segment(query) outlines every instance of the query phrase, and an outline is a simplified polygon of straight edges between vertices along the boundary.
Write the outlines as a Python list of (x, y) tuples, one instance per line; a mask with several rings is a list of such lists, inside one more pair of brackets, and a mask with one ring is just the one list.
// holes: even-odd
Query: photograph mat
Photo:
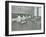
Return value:
[[(43, 19), (44, 15), (43, 17), (44, 12), (43, 7), (44, 9), (44, 6), (40, 4), (31, 4), (19, 3), (9, 3), (9, 34), (21, 34), (32, 33), (42, 33), (44, 29), (44, 24), (43, 20), (44, 18)], [(41, 30), (31, 30), (19, 31), (12, 31), (11, 26), (12, 28), (11, 24), (12, 25), (11, 19), (12, 21), (11, 16), (12, 18), (11, 13), (11, 7), (12, 5), (19, 6), (32, 6), (37, 7), (41, 7)]]

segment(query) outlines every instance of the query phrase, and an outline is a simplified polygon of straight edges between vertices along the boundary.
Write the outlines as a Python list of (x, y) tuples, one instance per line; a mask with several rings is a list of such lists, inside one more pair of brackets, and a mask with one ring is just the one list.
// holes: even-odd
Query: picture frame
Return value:
[[(18, 36), (18, 35), (34, 35), (34, 34), (45, 34), (45, 3), (38, 3), (39, 2), (5, 1), (5, 36)], [(26, 21), (24, 20), (25, 17)], [(28, 21), (27, 21), (27, 18), (28, 18)], [(34, 11), (35, 13), (33, 13)], [(28, 23), (30, 21), (30, 23)], [(20, 26), (19, 24), (21, 24)], [(29, 18), (31, 18), (29, 19)], [(16, 21), (16, 20), (18, 20)], [(32, 25), (30, 26), (30, 25)], [(37, 27), (35, 28), (35, 27)], [(31, 19), (31, 20), (30, 19)], [(36, 19), (37, 19), (37, 20)], [(38, 20), (39, 19), (39, 20)], [(21, 22), (20, 22), (21, 21)], [(25, 24), (26, 23), (26, 24)]]

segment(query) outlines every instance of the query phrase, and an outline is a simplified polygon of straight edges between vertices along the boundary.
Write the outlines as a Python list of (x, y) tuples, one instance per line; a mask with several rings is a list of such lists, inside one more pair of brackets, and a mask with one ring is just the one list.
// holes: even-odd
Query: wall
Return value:
[[(5, 37), (5, 0), (0, 0), (0, 37)], [(45, 34), (39, 34), (39, 35), (24, 35), (24, 36), (16, 36), (16, 37), (46, 37), (46, 32), (45, 32)], [(16, 1), (28, 1), (28, 2), (44, 2), (45, 3), (45, 6), (46, 6), (46, 0), (16, 0)], [(46, 7), (45, 7), (46, 10)], [(46, 23), (46, 20), (45, 20)], [(46, 17), (45, 18), (46, 19)], [(46, 31), (46, 29), (45, 30)], [(46, 12), (46, 11), (45, 11)], [(45, 13), (46, 14), (46, 13)], [(45, 15), (46, 16), (46, 15)], [(46, 26), (46, 25), (45, 25)], [(45, 28), (46, 28), (46, 27)], [(15, 36), (14, 37), (15, 37)]]
[[(34, 7), (22, 6), (12, 6), (12, 13), (20, 13), (25, 14), (23, 13), (28, 14), (32, 14), (34, 11)], [(32, 12), (32, 10), (33, 10), (33, 11)]]

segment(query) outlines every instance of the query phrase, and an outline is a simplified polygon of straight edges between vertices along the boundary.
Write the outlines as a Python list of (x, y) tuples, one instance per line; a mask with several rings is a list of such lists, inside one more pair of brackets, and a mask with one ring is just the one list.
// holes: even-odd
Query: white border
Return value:
[[(44, 29), (43, 20), (44, 22), (43, 18), (44, 20), (43, 16), (44, 18), (43, 13), (43, 5), (37, 4), (25, 4), (21, 3), (23, 4), (19, 3), (9, 3), (9, 35), (12, 34), (21, 34), (32, 33), (42, 33)], [(41, 11), (41, 30), (33, 30), (21, 31), (12, 31), (11, 28), (11, 7), (12, 5), (21, 6), (30, 6), (41, 7), (42, 8)]]

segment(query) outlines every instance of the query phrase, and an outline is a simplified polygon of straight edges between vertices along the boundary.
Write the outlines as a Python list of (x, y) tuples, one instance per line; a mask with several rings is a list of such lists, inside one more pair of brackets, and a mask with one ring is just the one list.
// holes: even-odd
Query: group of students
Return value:
[(31, 18), (31, 16), (21, 16), (23, 17), (19, 16), (17, 17), (11, 20), (13, 20), (14, 21), (23, 23), (27, 21), (24, 21), (29, 18)]

